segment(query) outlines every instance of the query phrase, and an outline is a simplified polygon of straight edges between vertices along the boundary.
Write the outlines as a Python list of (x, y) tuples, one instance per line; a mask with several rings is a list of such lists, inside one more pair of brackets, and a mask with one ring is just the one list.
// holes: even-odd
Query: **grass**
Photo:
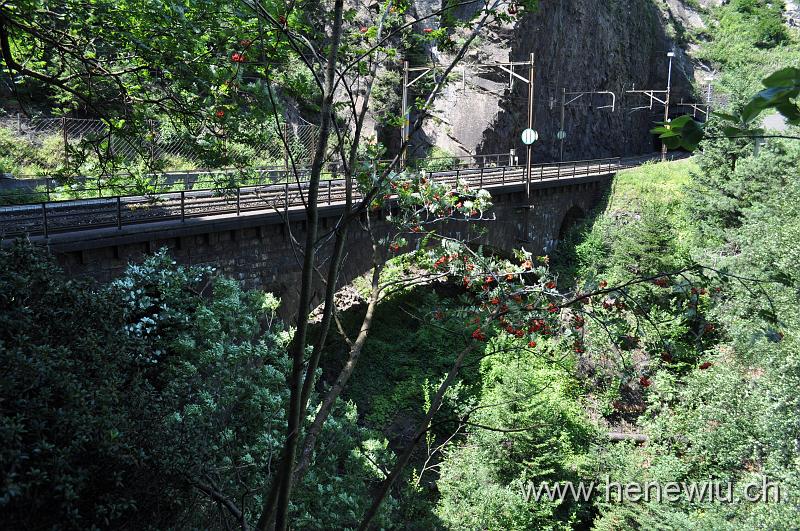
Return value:
[(663, 212), (669, 225), (665, 230), (674, 230), (678, 245), (682, 248), (690, 247), (696, 234), (686, 207), (686, 196), (692, 173), (699, 170), (694, 160), (690, 158), (671, 162), (648, 163), (639, 167), (623, 171), (616, 175), (604, 205), (600, 206), (591, 216), (572, 230), (553, 255), (553, 268), (565, 285), (573, 285), (590, 274), (596, 264), (605, 263), (609, 251), (608, 242), (614, 240), (614, 234), (626, 225), (637, 222), (655, 208)]
[(626, 170), (618, 174), (614, 180), (608, 208), (612, 210), (630, 209), (632, 205), (641, 205), (644, 201), (660, 203), (668, 206), (681, 204), (683, 200), (686, 186), (690, 180), (690, 174), (698, 169), (695, 161), (691, 158), (682, 160), (663, 163), (647, 163), (636, 168)]
[(687, 245), (691, 243), (695, 233), (689, 214), (686, 209), (686, 199), (687, 187), (691, 180), (691, 174), (700, 170), (693, 158), (662, 163), (649, 163), (639, 167), (622, 172), (616, 176), (604, 215), (611, 218), (617, 218), (623, 215), (640, 214), (646, 205), (656, 205), (665, 209), (676, 231), (680, 245)]

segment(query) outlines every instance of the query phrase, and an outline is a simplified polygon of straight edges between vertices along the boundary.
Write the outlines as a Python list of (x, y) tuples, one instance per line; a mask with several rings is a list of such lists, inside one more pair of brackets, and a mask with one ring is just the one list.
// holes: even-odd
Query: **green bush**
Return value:
[[(291, 337), (274, 317), (278, 301), (266, 294), (242, 291), (234, 281), (215, 276), (209, 269), (179, 267), (163, 252), (130, 269), (107, 289), (65, 279), (51, 261), (21, 244), (0, 255), (0, 358), (4, 373), (0, 383), (0, 469), (5, 480), (0, 491), (0, 517), (6, 527), (19, 529), (132, 527), (137, 528), (224, 528), (236, 522), (205, 494), (210, 484), (238, 503), (248, 518), (254, 522), (285, 432), (284, 412), (288, 398), (286, 346)], [(291, 517), (301, 528), (353, 527), (369, 502), (368, 487), (379, 475), (375, 463), (382, 463), (381, 443), (357, 426), (354, 407), (341, 402), (326, 425), (312, 471), (298, 484)]]
[(548, 364), (546, 355), (526, 348), (517, 340), (504, 335), (491, 342), (481, 368), (482, 393), (471, 413), (465, 439), (449, 447), (443, 460), (437, 485), (441, 495), (436, 511), (448, 529), (571, 529), (590, 522), (590, 504), (568, 500), (564, 502), (526, 500), (523, 494), (529, 483), (575, 481), (592, 476), (589, 452), (596, 435), (580, 404), (576, 383), (567, 371), (555, 364)]
[[(733, 485), (734, 496), (741, 496), (747, 483), (765, 478), (780, 485), (783, 503), (690, 503), (686, 498), (676, 503), (607, 503), (598, 499), (595, 529), (652, 528), (732, 529), (737, 528), (787, 529), (794, 526), (800, 477), (797, 471), (800, 461), (797, 388), (800, 384), (800, 360), (797, 353), (800, 280), (799, 210), (798, 148), (791, 144), (774, 143), (754, 158), (751, 146), (729, 141), (707, 142), (685, 195), (699, 237), (694, 239), (688, 254), (723, 271), (721, 292), (699, 309), (722, 331), (698, 345), (686, 344), (686, 352), (693, 355), (679, 372), (674, 364), (651, 365), (651, 385), (646, 394), (647, 411), (637, 419), (639, 427), (651, 438), (645, 446), (619, 444), (604, 448), (599, 457), (603, 473), (620, 482), (692, 482), (701, 484), (710, 480)], [(659, 320), (663, 329), (676, 330), (666, 319)]]

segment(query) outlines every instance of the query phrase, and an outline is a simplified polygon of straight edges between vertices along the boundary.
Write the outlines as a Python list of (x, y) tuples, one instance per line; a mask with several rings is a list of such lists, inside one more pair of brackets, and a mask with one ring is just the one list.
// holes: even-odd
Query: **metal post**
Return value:
[[(566, 93), (567, 89), (563, 87), (562, 96), (561, 115), (560, 124), (560, 128), (559, 133), (565, 131), (565, 117), (566, 97)], [(563, 162), (564, 148), (564, 138), (560, 138), (560, 162)]]
[(329, 205), (332, 204), (332, 179), (328, 181), (328, 203)]
[(405, 145), (408, 139), (408, 128), (410, 120), (407, 101), (408, 95), (408, 61), (403, 61), (403, 80), (402, 97), (401, 112), (402, 116), (401, 131), (401, 155), (400, 164), (401, 168), (405, 168), (407, 161), (407, 156), (408, 146)]
[(121, 230), (122, 226), (121, 213), (121, 197), (117, 195), (116, 199), (117, 211), (117, 228)]
[(483, 186), (484, 168), (485, 167), (481, 167), (480, 169), (480, 173), (479, 188), (482, 188)]
[(44, 235), (45, 239), (49, 237), (48, 232), (48, 224), (46, 207), (46, 203), (42, 203), (43, 228)]
[[(526, 200), (524, 220), (524, 240), (529, 241), (529, 213), (531, 206), (532, 152), (532, 144), (527, 144), (526, 175)], [(531, 52), (530, 57), (529, 71), (528, 90), (528, 129), (534, 129), (535, 121), (534, 99), (535, 95), (534, 82), (535, 84), (535, 54)]]
[[(528, 89), (528, 129), (534, 129), (534, 97), (535, 93), (534, 89), (535, 73), (535, 58), (534, 53), (530, 53), (530, 60), (529, 76)], [(531, 205), (530, 204), (531, 178), (532, 164), (532, 143), (527, 146), (526, 176), (526, 196), (527, 206)], [(526, 227), (526, 239), (527, 237), (527, 225)]]
[(68, 157), (68, 139), (67, 132), (66, 117), (62, 117), (61, 121), (62, 123), (62, 134), (64, 146), (64, 162), (65, 166), (68, 165), (69, 160)]
[(236, 212), (237, 216), (240, 215), (241, 207), (240, 201), (241, 199), (241, 186), (237, 187), (237, 191), (236, 200), (237, 200), (236, 207)]
[(185, 220), (185, 190), (181, 190), (180, 196), (181, 198), (181, 221), (184, 222)]
[(288, 180), (289, 168), (289, 152), (288, 154), (289, 146), (288, 123), (283, 123), (283, 132), (284, 140), (283, 144), (284, 166), (285, 176)]
[[(671, 86), (672, 64), (674, 55), (674, 52), (668, 52), (669, 61), (668, 74), (665, 101), (665, 108), (664, 119), (665, 125), (669, 120), (669, 111), (671, 91)], [(667, 149), (666, 143), (662, 143), (662, 161), (666, 161)]]

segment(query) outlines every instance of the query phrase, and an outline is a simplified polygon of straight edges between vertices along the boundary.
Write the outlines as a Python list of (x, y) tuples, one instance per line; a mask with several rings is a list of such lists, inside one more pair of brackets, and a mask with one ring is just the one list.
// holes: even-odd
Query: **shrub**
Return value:
[[(107, 528), (226, 527), (236, 522), (206, 495), (209, 485), (237, 502), (249, 520), (255, 519), (284, 435), (288, 360), (284, 351), (291, 336), (274, 317), (278, 300), (262, 293), (242, 291), (234, 281), (213, 275), (209, 269), (179, 267), (163, 252), (129, 268), (124, 276), (109, 287), (93, 287), (84, 283), (65, 280), (51, 260), (21, 244), (0, 254), (0, 358), (4, 373), (0, 383), (0, 469), (5, 480), (0, 492), (0, 518), (8, 528)], [(291, 518), (305, 528), (353, 526), (369, 501), (367, 487), (379, 472), (367, 457), (380, 464), (381, 453), (353, 450), (374, 447), (367, 432), (357, 427), (354, 407), (342, 402), (334, 411), (321, 437), (313, 470), (298, 484)]]

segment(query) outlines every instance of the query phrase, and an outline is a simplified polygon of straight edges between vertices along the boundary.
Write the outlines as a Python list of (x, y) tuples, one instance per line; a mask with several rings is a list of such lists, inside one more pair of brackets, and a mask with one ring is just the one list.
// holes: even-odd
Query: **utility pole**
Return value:
[[(440, 68), (435, 65), (409, 67), (408, 61), (403, 61), (403, 83), (401, 105), (402, 122), (401, 129), (401, 142), (406, 143), (410, 142), (411, 128), (411, 106), (408, 102), (410, 87), (429, 74), (433, 74), (435, 80)], [(531, 63), (525, 62), (503, 62), (465, 65), (461, 69), (461, 82), (462, 90), (466, 89), (468, 78), (467, 71), (484, 72), (488, 69), (499, 69), (509, 75), (509, 89), (513, 87), (514, 78), (521, 82), (529, 83), (529, 125), (534, 119), (532, 111), (533, 106), (532, 71), (528, 79), (514, 71), (515, 66), (533, 66), (533, 54), (531, 54)], [(406, 150), (401, 153), (401, 167), (405, 167), (408, 158)]]
[[(530, 53), (530, 63), (528, 85), (528, 129), (534, 129), (535, 121), (534, 99), (535, 93), (535, 53)], [(528, 235), (528, 213), (530, 209), (532, 169), (532, 154), (533, 144), (527, 144), (526, 177), (526, 230), (525, 235), (527, 241)]]
[[(675, 54), (674, 52), (670, 51), (667, 55), (669, 59), (668, 75), (667, 80), (667, 85), (665, 99), (664, 123), (667, 124), (669, 121), (669, 111), (671, 92), (671, 87), (672, 65)], [(662, 142), (662, 162), (666, 161), (667, 153), (667, 144)]]
[(562, 99), (560, 121), (559, 137), (560, 143), (560, 154), (559, 161), (563, 162), (564, 151), (565, 131), (565, 115), (566, 101), (567, 89), (563, 87), (562, 92)]

